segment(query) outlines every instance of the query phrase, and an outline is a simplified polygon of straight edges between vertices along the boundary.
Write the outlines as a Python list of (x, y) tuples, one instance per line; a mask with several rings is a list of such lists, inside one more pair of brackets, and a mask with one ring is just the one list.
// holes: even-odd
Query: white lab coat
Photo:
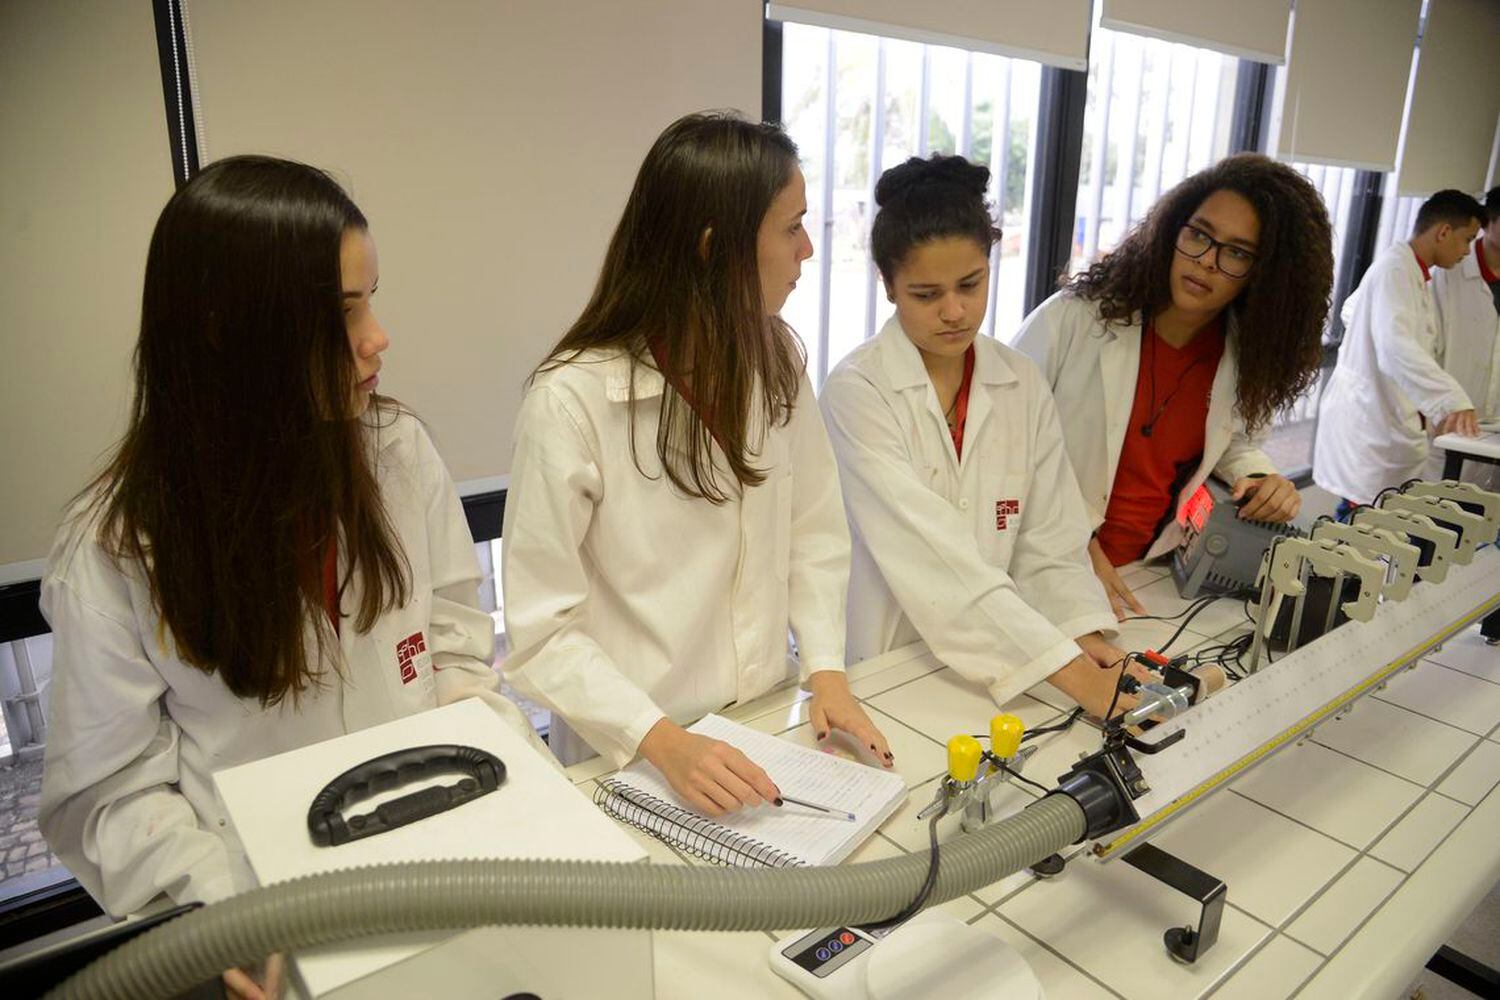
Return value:
[(1476, 249), (1454, 268), (1433, 270), (1431, 289), (1437, 319), (1438, 351), (1443, 367), (1459, 384), (1477, 409), (1480, 420), (1500, 415), (1500, 313), (1496, 310), (1493, 296), (1481, 273)]
[(1464, 389), (1438, 362), (1436, 314), (1430, 290), (1410, 245), (1401, 241), (1384, 250), (1373, 262), (1344, 310), (1345, 332), (1336, 364), (1321, 399), (1314, 454), (1314, 482), (1343, 499), (1368, 503), (1381, 490), (1422, 474), (1430, 445), (1418, 413), (1434, 423), (1473, 405)]
[[(1138, 320), (1128, 323), (1105, 323), (1093, 302), (1063, 290), (1053, 295), (1025, 319), (1014, 345), (1038, 364), (1051, 387), (1060, 416), (1068, 452), (1094, 530), (1103, 524), (1130, 420), (1140, 366), (1142, 326)], [(1227, 327), (1224, 350), (1211, 388), (1202, 460), (1177, 497), (1177, 512), (1211, 474), (1228, 484), (1250, 475), (1276, 473), (1276, 468), (1259, 446), (1260, 435), (1250, 436), (1236, 404), (1238, 332), (1232, 316), (1226, 313)], [(1182, 529), (1174, 516), (1149, 548), (1144, 558), (1151, 559), (1173, 550), (1181, 541)]]
[[(479, 571), (468, 527), (451, 480), (419, 421), (404, 414), (378, 431), (376, 472), (387, 515), (412, 567), (410, 603), (379, 617), (369, 633), (357, 632), (349, 615), (358, 607), (361, 580), (355, 576), (341, 601), (344, 615), (338, 646), (345, 676), (341, 682), (329, 662), (322, 665), (327, 683), (271, 709), (233, 695), (221, 680), (178, 659), (137, 565), (116, 565), (100, 542), (96, 515), (73, 518), (57, 536), (42, 581), (41, 606), (54, 632), (53, 681), (39, 825), (51, 848), (108, 913), (123, 916), (164, 892), (177, 902), (215, 901), (256, 885), (241, 845), (211, 780), (213, 772), (476, 695), (547, 753), (519, 709), (498, 693), (498, 676), (492, 668), (493, 622), (476, 606)], [(309, 650), (317, 648), (309, 626)]]
[[(631, 442), (629, 360), (622, 352), (595, 350), (535, 378), (523, 402), (516, 430), (503, 537), (505, 619), (512, 650), (502, 668), (516, 689), (560, 714), (583, 740), (621, 766), (634, 756), (643, 737), (664, 715), (680, 723), (758, 695), (795, 675), (797, 664), (789, 660), (788, 626), (796, 637), (802, 675), (844, 666), (843, 628), (850, 546), (833, 457), (805, 375), (789, 424), (760, 429), (757, 465), (766, 481), (719, 505), (681, 494), (662, 471), (655, 444), (664, 378), (647, 365), (635, 371), (634, 448)], [(734, 483), (719, 457), (720, 483)]]
[(968, 679), (984, 685), (1001, 705), (1082, 654), (1074, 638), (1097, 630), (1113, 635), (1117, 621), (1085, 554), (1091, 527), (1069, 464), (1052, 396), (1031, 360), (990, 338), (977, 337), (961, 459), (957, 456), (937, 396), (917, 349), (894, 316), (877, 336), (848, 355), (826, 381), (820, 400), (836, 455), (854, 540), (849, 599), (848, 656), (852, 663), (922, 638), (937, 658)]

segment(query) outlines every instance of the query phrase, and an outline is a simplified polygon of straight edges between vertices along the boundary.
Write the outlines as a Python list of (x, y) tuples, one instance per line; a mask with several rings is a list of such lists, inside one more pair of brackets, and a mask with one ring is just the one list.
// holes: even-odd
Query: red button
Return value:
[(855, 942), (855, 937), (851, 932), (845, 931), (840, 936), (841, 942), (846, 945), (851, 945)]

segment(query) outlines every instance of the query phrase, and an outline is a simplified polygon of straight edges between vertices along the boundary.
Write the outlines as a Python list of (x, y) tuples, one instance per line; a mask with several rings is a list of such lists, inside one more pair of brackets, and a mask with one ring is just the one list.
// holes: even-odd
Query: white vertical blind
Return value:
[(376, 304), (391, 338), (381, 385), (423, 417), (456, 480), (490, 479), (508, 473), (513, 425), (529, 374), (586, 303), (609, 239), (646, 150), (665, 126), (685, 112), (733, 106), (758, 119), (761, 90), (762, 11), (755, 4), (665, 0), (589, 4), (586, 18), (575, 4), (533, 0), (452, 0), (436, 6), (395, 0), (258, 0), (192, 0), (190, 11), (209, 160), (250, 150), (291, 156), (335, 171), (369, 218), (380, 256), (381, 290)]
[(1191, 0), (1103, 0), (1101, 23), (1104, 27), (1212, 49), (1242, 58), (1279, 65), (1283, 63), (1287, 38), (1290, 0)]
[(1290, 160), (1385, 172), (1394, 170), (1412, 61), (1419, 25), (1421, 0), (1299, 0), (1294, 14), (1287, 67), (1279, 86), (1278, 125), (1273, 125), (1277, 155)]
[(100, 457), (122, 433), (130, 391), (130, 357), (138, 327), (142, 276), (152, 225), (174, 187), (151, 5), (110, 0), (73, 0), (67, 3), (0, 3), (0, 173), (0, 316), (5, 362), (0, 368), (0, 464), (6, 485), (0, 491), (0, 583), (37, 575), (65, 504), (97, 469)]
[(1086, 70), (1091, 16), (1090, 0), (928, 0), (918, 3), (907, 0), (794, 0), (790, 3), (770, 3), (769, 12), (771, 19), (795, 22), (1028, 59), (1063, 68)]
[(1407, 107), (1398, 171), (1399, 194), (1428, 195), (1440, 189), (1455, 188), (1472, 192), (1480, 190), (1487, 179), (1500, 107), (1500, 3), (1495, 0), (1430, 0), (1426, 24)]

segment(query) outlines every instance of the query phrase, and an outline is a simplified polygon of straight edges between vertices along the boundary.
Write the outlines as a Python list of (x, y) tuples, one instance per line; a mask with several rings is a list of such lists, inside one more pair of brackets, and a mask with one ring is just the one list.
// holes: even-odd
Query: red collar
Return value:
[(1418, 255), (1414, 247), (1412, 250), (1413, 255), (1420, 267), (1424, 281), (1430, 281), (1431, 277), (1430, 266)]
[(1476, 241), (1474, 250), (1481, 276), (1487, 284), (1493, 284), (1500, 282), (1500, 278), (1489, 267), (1483, 250), (1484, 238), (1482, 234)]
[(954, 402), (954, 421), (950, 428), (950, 434), (954, 443), (955, 455), (961, 459), (961, 455), (967, 418), (972, 380), (976, 361), (976, 348), (971, 344), (964, 357), (964, 368), (961, 385)]

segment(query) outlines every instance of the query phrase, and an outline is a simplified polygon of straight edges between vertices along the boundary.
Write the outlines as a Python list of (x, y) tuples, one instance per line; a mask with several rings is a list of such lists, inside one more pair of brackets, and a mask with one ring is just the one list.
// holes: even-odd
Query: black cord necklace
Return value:
[(1156, 403), (1156, 381), (1155, 377), (1156, 345), (1158, 335), (1153, 328), (1150, 332), (1149, 342), (1151, 353), (1149, 364), (1150, 404), (1148, 408), (1152, 413), (1139, 429), (1143, 437), (1151, 437), (1156, 424), (1163, 415), (1172, 400), (1180, 390), (1187, 375), (1205, 358), (1201, 355), (1194, 359), (1180, 374), (1175, 386), (1158, 407)]

